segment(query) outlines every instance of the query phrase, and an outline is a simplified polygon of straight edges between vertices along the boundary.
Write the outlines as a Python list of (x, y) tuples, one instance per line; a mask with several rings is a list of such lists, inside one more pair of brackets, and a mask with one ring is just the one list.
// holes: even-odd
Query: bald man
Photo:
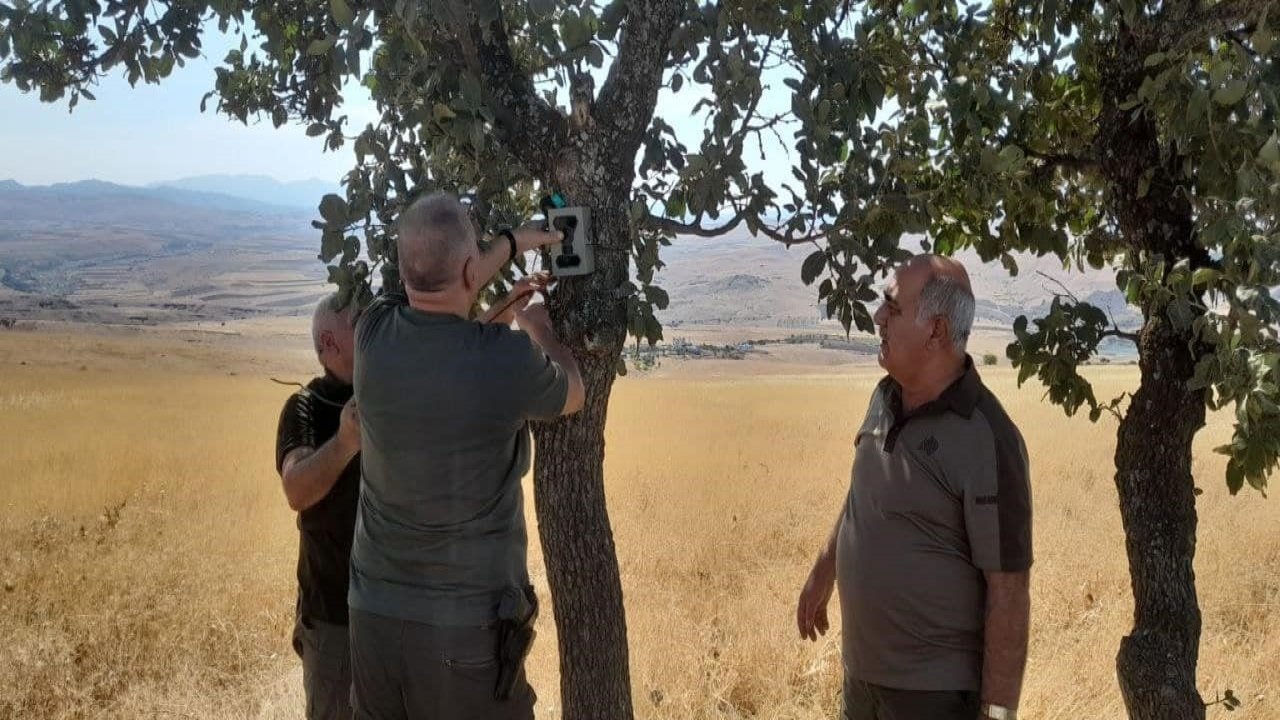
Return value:
[(277, 468), (289, 507), (297, 512), (300, 537), (297, 571), (298, 589), (293, 645), (302, 662), (307, 720), (336, 720), (350, 718), (350, 661), (348, 631), (348, 569), (358, 501), (360, 479), (359, 462), (360, 437), (358, 416), (353, 397), (354, 338), (349, 312), (337, 308), (332, 294), (317, 304), (312, 320), (312, 339), (323, 374), (287, 400), (279, 419), (276, 453)]
[(974, 299), (966, 270), (954, 260), (923, 254), (895, 271), (874, 318), (881, 338), (879, 362), (888, 375), (877, 385), (856, 438), (852, 481), (844, 507), (801, 592), (796, 616), (801, 637), (815, 640), (828, 629), (826, 607), (838, 581), (842, 619), (844, 720), (1011, 720), (1015, 718), (1026, 659), (1030, 610), (1031, 508), (1028, 461), (1022, 436), (992, 393), (983, 384), (966, 350), (974, 313)]
[(469, 315), (483, 286), (518, 253), (561, 241), (561, 234), (524, 229), (504, 236), (482, 253), (466, 208), (452, 196), (437, 193), (414, 202), (398, 220), (397, 256), (406, 294), (376, 300), (358, 320), (354, 384), (360, 407), (363, 487), (352, 557), (350, 593), (354, 706), (357, 717), (377, 720), (532, 719), (534, 695), (522, 671), (535, 602), (527, 571), (527, 538), (521, 480), (531, 466), (530, 422), (578, 412), (586, 393), (576, 360), (557, 338), (543, 305), (525, 306), (531, 289), (518, 290), (514, 304), (518, 332), (503, 323), (474, 322)]

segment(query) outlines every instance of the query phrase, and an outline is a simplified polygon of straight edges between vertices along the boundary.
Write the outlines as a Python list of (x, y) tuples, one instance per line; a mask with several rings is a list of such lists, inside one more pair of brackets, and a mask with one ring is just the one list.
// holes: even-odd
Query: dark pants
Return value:
[(311, 620), (300, 616), (295, 625), (293, 644), (302, 661), (307, 720), (350, 720), (353, 716), (350, 704), (351, 688), (351, 665), (348, 627)]
[(894, 689), (862, 682), (847, 676), (844, 681), (842, 720), (977, 720), (980, 707), (980, 694), (974, 691), (918, 691)]
[(353, 703), (356, 717), (362, 720), (532, 720), (536, 697), (521, 671), (510, 699), (501, 702), (493, 698), (498, 676), (497, 649), (497, 631), (491, 628), (461, 628), (439, 627), (389, 618), (352, 609), (350, 613), (353, 673)]

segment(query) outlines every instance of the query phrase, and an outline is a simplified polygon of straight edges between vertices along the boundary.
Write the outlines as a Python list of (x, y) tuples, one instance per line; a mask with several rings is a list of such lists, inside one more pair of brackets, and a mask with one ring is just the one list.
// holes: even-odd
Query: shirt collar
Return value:
[(966, 418), (970, 417), (977, 405), (982, 383), (971, 356), (966, 355), (964, 373), (943, 391), (935, 400), (926, 403), (904, 417), (902, 410), (902, 396), (900, 383), (890, 378), (886, 378), (886, 386), (889, 402), (889, 407), (896, 421), (924, 415), (939, 414), (946, 411), (952, 411)]

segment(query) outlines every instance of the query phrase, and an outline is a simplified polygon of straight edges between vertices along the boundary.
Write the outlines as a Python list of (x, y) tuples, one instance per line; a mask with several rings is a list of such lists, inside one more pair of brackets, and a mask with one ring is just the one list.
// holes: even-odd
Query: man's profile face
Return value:
[(890, 376), (900, 381), (913, 375), (924, 358), (931, 335), (929, 324), (920, 325), (916, 321), (919, 296), (925, 280), (923, 269), (909, 265), (898, 268), (885, 287), (883, 302), (874, 315), (881, 341), (878, 357), (878, 362)]

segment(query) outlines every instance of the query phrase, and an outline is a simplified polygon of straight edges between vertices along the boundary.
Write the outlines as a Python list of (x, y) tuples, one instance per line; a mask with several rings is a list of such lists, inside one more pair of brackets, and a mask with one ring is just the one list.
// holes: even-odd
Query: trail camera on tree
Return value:
[[(621, 719), (632, 715), (621, 586), (604, 498), (603, 433), (608, 399), (627, 335), (657, 343), (668, 294), (654, 283), (663, 247), (746, 228), (760, 239), (810, 247), (801, 274), (845, 328), (871, 332), (877, 281), (907, 255), (903, 237), (924, 233), (939, 253), (969, 248), (1017, 273), (1015, 253), (1054, 254), (1067, 268), (1113, 268), (1118, 286), (1145, 317), (1136, 333), (1114, 327), (1088, 303), (1060, 300), (1046, 318), (1018, 321), (1009, 354), (1024, 380), (1036, 375), (1067, 410), (1120, 415), (1116, 476), (1136, 604), (1134, 631), (1123, 643), (1117, 665), (1129, 713), (1136, 718), (1200, 718), (1205, 713), (1194, 678), (1200, 623), (1192, 570), (1196, 521), (1190, 445), (1209, 408), (1235, 407), (1235, 438), (1225, 447), (1228, 486), (1263, 488), (1280, 455), (1280, 308), (1271, 291), (1280, 281), (1277, 42), (1264, 0), (971, 2), (690, 2), (686, 0), (479, 2), (428, 0), (179, 3), (136, 0), (0, 5), (0, 79), (74, 106), (105, 72), (157, 83), (200, 51), (202, 34), (214, 27), (243, 37), (216, 73), (217, 110), (234, 118), (302, 123), (332, 151), (352, 142), (356, 164), (344, 179), (345, 197), (329, 196), (320, 205), (321, 256), (343, 294), (365, 303), (376, 275), (386, 287), (397, 284), (393, 224), (400, 208), (423, 191), (442, 189), (472, 194), (481, 223), (494, 228), (531, 217), (538, 197), (555, 190), (589, 212), (593, 273), (563, 280), (550, 307), (561, 335), (580, 358), (589, 400), (581, 415), (536, 429), (539, 447), (575, 447), (577, 454), (537, 453), (535, 497), (560, 643), (564, 717)], [(1137, 343), (1142, 382), (1131, 398), (1100, 401), (1077, 368), (1109, 336)], [(381, 114), (376, 124), (350, 129), (341, 113), (343, 85), (354, 80), (368, 90)], [(656, 110), (660, 92), (687, 99), (705, 128), (688, 138)], [(769, 91), (790, 100), (782, 112), (765, 111)], [(755, 157), (790, 173), (749, 169)]]

